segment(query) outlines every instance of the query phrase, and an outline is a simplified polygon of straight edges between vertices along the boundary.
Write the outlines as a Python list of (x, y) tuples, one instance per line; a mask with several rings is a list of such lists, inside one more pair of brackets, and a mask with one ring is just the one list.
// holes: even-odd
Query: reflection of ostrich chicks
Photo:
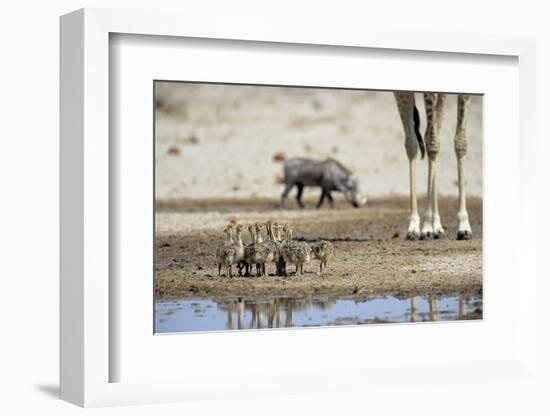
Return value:
[(222, 266), (225, 266), (227, 271), (227, 276), (232, 277), (232, 272), (231, 267), (234, 262), (236, 252), (233, 241), (232, 236), (233, 224), (228, 224), (224, 231), (226, 237), (224, 241), (218, 246), (216, 252), (216, 256), (218, 267), (218, 275), (221, 275), (221, 270)]
[(313, 255), (316, 259), (320, 260), (320, 273), (326, 270), (328, 259), (333, 255), (334, 251), (334, 247), (332, 243), (328, 241), (324, 240), (320, 240), (320, 242), (312, 247), (312, 251)]

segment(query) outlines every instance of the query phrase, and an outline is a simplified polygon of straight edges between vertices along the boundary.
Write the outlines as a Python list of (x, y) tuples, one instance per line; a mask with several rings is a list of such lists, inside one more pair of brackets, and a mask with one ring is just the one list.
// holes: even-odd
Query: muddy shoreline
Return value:
[[(155, 263), (156, 271), (155, 286), (157, 299), (228, 296), (282, 296), (299, 297), (323, 295), (346, 296), (378, 296), (449, 295), (453, 294), (480, 295), (482, 290), (482, 201), (477, 198), (469, 198), (468, 205), (474, 238), (467, 241), (455, 241), (456, 227), (455, 220), (456, 198), (444, 197), (440, 199), (440, 211), (446, 234), (442, 239), (431, 241), (405, 241), (403, 230), (408, 213), (407, 197), (388, 197), (371, 202), (365, 209), (353, 209), (342, 202), (334, 209), (282, 210), (275, 208), (276, 200), (216, 201), (167, 201), (157, 204), (156, 223), (156, 249)], [(242, 222), (249, 222), (268, 218), (293, 222), (296, 232), (296, 238), (311, 241), (323, 238), (333, 240), (337, 251), (326, 272), (320, 275), (318, 261), (313, 261), (305, 266), (305, 276), (274, 277), (274, 265), (268, 266), (269, 277), (218, 277), (214, 256), (215, 248), (220, 239), (220, 230), (229, 218)]]
[(445, 282), (440, 279), (435, 279), (424, 271), (414, 273), (415, 268), (410, 270), (413, 277), (389, 274), (381, 278), (377, 276), (358, 277), (354, 276), (345, 277), (330, 275), (319, 276), (312, 272), (306, 272), (305, 276), (298, 277), (294, 276), (278, 277), (272, 274), (265, 278), (234, 277), (230, 278), (213, 276), (209, 274), (205, 276), (192, 277), (185, 273), (174, 272), (158, 275), (156, 283), (156, 292), (158, 300), (192, 297), (218, 297), (222, 296), (233, 297), (237, 296), (250, 297), (284, 296), (291, 297), (306, 297), (318, 295), (327, 295), (343, 297), (384, 296), (406, 297), (420, 295), (434, 295), (438, 296), (451, 295), (482, 295), (482, 285), (480, 280), (476, 275), (462, 276), (446, 276)]

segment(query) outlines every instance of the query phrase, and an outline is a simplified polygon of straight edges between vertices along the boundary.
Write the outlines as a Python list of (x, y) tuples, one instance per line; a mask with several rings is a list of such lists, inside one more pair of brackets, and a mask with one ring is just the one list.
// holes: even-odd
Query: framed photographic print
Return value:
[[(534, 154), (526, 144), (533, 140), (534, 76), (534, 41), (528, 38), (474, 34), (438, 34), (366, 31), (360, 35), (327, 35), (320, 28), (304, 35), (298, 30), (252, 25), (235, 34), (229, 25), (202, 26), (191, 18), (167, 14), (86, 9), (61, 17), (61, 397), (82, 407), (348, 390), (382, 391), (389, 383), (398, 391), (414, 384), (472, 383), (533, 380), (536, 325), (528, 319), (534, 308), (533, 219), (526, 215), (534, 204), (527, 180), (532, 173)], [(508, 239), (511, 217), (523, 232), (513, 240)]]
[[(482, 96), (383, 91), (185, 82), (155, 80), (155, 333), (243, 329), (284, 328), (446, 320), (482, 319)], [(420, 223), (417, 196), (409, 195), (411, 180), (416, 190), (416, 176), (409, 177), (409, 164), (426, 178), (428, 167), (434, 177), (428, 181), (431, 197)], [(404, 117), (411, 116), (413, 130), (403, 130), (399, 112), (400, 107)], [(414, 120), (417, 108), (434, 119), (418, 116), (415, 134)], [(457, 159), (464, 163), (462, 178), (457, 175)], [(465, 176), (468, 180), (468, 211), (466, 207)], [(441, 122), (441, 132), (429, 131)], [(457, 215), (465, 215), (461, 222), (454, 220)], [(419, 129), (425, 124), (426, 137)]]

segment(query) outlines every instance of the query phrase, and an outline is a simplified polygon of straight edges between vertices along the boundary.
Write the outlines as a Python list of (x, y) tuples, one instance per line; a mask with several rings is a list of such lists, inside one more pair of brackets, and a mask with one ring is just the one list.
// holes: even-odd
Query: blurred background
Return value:
[[(257, 197), (278, 199), (283, 189), (283, 159), (297, 156), (319, 159), (330, 157), (338, 159), (358, 176), (363, 190), (369, 198), (394, 195), (409, 195), (408, 166), (404, 146), (404, 133), (392, 92), (190, 83), (156, 81), (155, 88), (156, 201), (189, 198), (195, 199), (214, 198), (252, 198)], [(482, 196), (482, 96), (473, 96), (468, 124), (469, 144), (466, 165), (467, 187), (468, 196)], [(458, 191), (453, 141), (456, 124), (456, 96), (450, 94), (447, 106), (447, 112), (442, 128), (438, 188), (441, 195), (456, 196)], [(420, 196), (426, 192), (427, 165), (425, 161), (418, 164), (418, 189)], [(425, 130), (425, 110), (421, 94), (417, 94), (416, 101), (421, 117), (421, 132)], [(318, 198), (319, 189), (305, 189), (305, 198)], [(293, 200), (294, 190), (290, 195), (289, 202)], [(335, 198), (344, 198), (335, 194)]]

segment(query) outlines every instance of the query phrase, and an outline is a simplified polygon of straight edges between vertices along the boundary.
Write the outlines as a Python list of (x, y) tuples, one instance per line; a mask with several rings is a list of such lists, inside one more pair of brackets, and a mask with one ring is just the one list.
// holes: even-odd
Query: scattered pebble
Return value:
[(194, 134), (188, 137), (189, 138), (184, 139), (184, 143), (186, 144), (197, 145), (199, 142), (199, 140)]
[(176, 156), (180, 155), (180, 151), (178, 147), (174, 146), (172, 146), (167, 150), (167, 154), (169, 155)]
[(323, 107), (323, 105), (319, 98), (315, 97), (316, 98), (313, 98), (311, 102), (312, 106), (312, 108), (318, 111), (322, 109)]
[(283, 162), (286, 158), (285, 154), (282, 152), (276, 152), (273, 156), (273, 161), (276, 162)]

